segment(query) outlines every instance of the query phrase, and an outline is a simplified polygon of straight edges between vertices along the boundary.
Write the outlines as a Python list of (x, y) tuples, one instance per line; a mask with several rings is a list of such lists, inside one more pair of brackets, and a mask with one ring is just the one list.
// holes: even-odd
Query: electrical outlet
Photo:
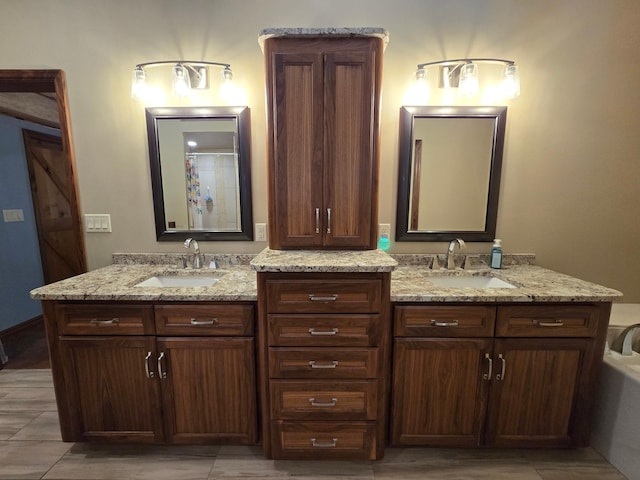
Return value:
[(379, 240), (385, 234), (390, 241), (391, 237), (390, 224), (379, 224), (378, 227), (378, 236)]
[(266, 227), (267, 227), (266, 223), (256, 223), (255, 226), (255, 241), (267, 241), (267, 232)]

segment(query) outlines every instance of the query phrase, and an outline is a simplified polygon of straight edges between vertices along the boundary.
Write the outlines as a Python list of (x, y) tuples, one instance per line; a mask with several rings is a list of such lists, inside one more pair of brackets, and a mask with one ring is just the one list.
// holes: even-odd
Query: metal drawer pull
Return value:
[(564, 322), (561, 320), (556, 320), (552, 322), (547, 322), (543, 321), (533, 320), (533, 324), (542, 327), (560, 327), (564, 326)]
[(325, 302), (323, 303), (332, 302), (338, 300), (339, 295), (337, 294), (333, 294), (329, 296), (317, 296), (314, 294), (309, 294), (309, 300), (315, 302)]
[(309, 361), (309, 366), (310, 364), (311, 368), (318, 369), (335, 369), (338, 365), (339, 362), (334, 360), (330, 364), (322, 363), (319, 364), (314, 361)]
[(315, 210), (315, 233), (318, 234), (320, 233), (319, 220), (320, 222), (320, 210), (321, 209), (317, 208)]
[(331, 208), (327, 208), (327, 229), (326, 233), (329, 234), (331, 234)]
[(316, 438), (311, 438), (311, 443), (313, 447), (322, 448), (333, 448), (337, 446), (337, 443), (338, 439), (333, 437), (332, 442), (318, 442)]
[(162, 351), (157, 360), (158, 371), (159, 377), (164, 379), (167, 375), (166, 372), (163, 371), (162, 366), (162, 361), (165, 355), (164, 351), (163, 353)]
[(310, 402), (312, 406), (323, 407), (329, 407), (336, 406), (338, 400), (336, 397), (332, 397), (330, 402), (317, 402), (315, 398), (311, 397), (313, 398), (309, 398), (309, 402)]
[(486, 380), (490, 380), (492, 376), (492, 362), (493, 362), (490, 354), (489, 353), (485, 353), (485, 357), (484, 357), (488, 362), (488, 372), (483, 375), (483, 379)]
[(199, 320), (196, 318), (191, 318), (190, 323), (197, 326), (200, 325), (211, 325), (219, 323), (217, 318), (213, 318), (208, 320)]
[(438, 321), (434, 319), (431, 320), (431, 325), (437, 326), (439, 327), (443, 327), (458, 326), (459, 324), (458, 320), (454, 320), (450, 322), (446, 322)]
[(152, 356), (152, 352), (148, 352), (145, 358), (145, 367), (146, 375), (148, 378), (152, 378), (156, 375), (155, 374), (154, 372), (150, 370), (149, 363), (149, 361)]
[(337, 329), (339, 328), (333, 328), (329, 331), (317, 331), (313, 328), (309, 328), (308, 332), (309, 331), (310, 335), (321, 336), (332, 336), (337, 334), (339, 330)]
[(505, 359), (502, 354), (498, 354), (498, 357), (501, 362), (501, 372), (496, 375), (496, 379), (499, 380), (504, 381), (505, 377), (506, 367), (506, 363)]
[(95, 325), (100, 324), (115, 324), (119, 323), (119, 318), (116, 317), (108, 320), (100, 320), (96, 318), (92, 319), (89, 323)]

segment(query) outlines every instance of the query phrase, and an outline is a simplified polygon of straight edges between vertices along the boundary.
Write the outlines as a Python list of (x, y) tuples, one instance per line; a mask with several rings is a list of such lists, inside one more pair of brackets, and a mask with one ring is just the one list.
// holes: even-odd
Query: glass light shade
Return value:
[(140, 100), (144, 98), (146, 90), (146, 73), (142, 67), (136, 67), (133, 72), (132, 80), (131, 93), (132, 98)]
[(185, 97), (189, 95), (190, 89), (190, 81), (188, 72), (186, 68), (182, 64), (177, 64), (173, 69), (173, 86), (175, 95), (179, 97)]
[(476, 96), (479, 92), (479, 85), (477, 67), (474, 63), (466, 63), (460, 68), (459, 93), (460, 96), (469, 97)]
[(415, 73), (415, 81), (410, 86), (405, 93), (403, 101), (403, 105), (427, 105), (430, 96), (430, 92), (426, 77), (426, 72), (424, 68), (420, 68)]
[(517, 98), (520, 94), (520, 84), (519, 69), (517, 65), (508, 65), (505, 67), (504, 78), (501, 87), (502, 94), (505, 98), (510, 99)]

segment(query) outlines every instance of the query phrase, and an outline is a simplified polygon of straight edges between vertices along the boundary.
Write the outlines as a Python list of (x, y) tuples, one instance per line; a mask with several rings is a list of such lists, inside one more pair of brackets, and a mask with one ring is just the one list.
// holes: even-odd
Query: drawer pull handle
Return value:
[(321, 209), (317, 208), (315, 210), (315, 233), (318, 234), (320, 233), (319, 220), (320, 214), (320, 210)]
[(327, 208), (327, 227), (326, 232), (327, 234), (331, 234), (331, 208)]
[(505, 377), (506, 367), (506, 361), (502, 354), (498, 354), (498, 357), (501, 362), (501, 372), (496, 375), (496, 379), (499, 380), (504, 381)]
[(162, 366), (162, 361), (165, 356), (165, 355), (164, 351), (163, 353), (162, 351), (157, 360), (158, 371), (159, 377), (163, 379), (167, 377), (167, 375), (165, 371), (163, 371)]
[(119, 323), (119, 318), (115, 317), (107, 320), (100, 320), (96, 318), (92, 319), (89, 323), (93, 325), (106, 324), (115, 324)]
[(483, 375), (483, 379), (486, 380), (490, 380), (492, 376), (492, 372), (493, 364), (492, 366), (493, 361), (490, 354), (489, 353), (485, 353), (485, 357), (484, 357), (488, 362), (488, 372)]
[(315, 302), (322, 302), (326, 303), (331, 302), (338, 300), (338, 294), (333, 294), (329, 296), (317, 296), (314, 294), (309, 294), (309, 300)]
[(309, 398), (309, 402), (310, 402), (312, 406), (323, 407), (331, 407), (336, 406), (338, 400), (336, 397), (332, 397), (330, 402), (317, 402), (315, 398), (311, 397), (313, 398)]
[(219, 319), (215, 318), (214, 318), (206, 320), (199, 320), (196, 318), (191, 318), (190, 322), (191, 324), (196, 326), (209, 325), (217, 324)]
[(318, 442), (316, 438), (311, 438), (311, 443), (313, 447), (322, 448), (336, 448), (338, 439), (337, 438), (333, 438), (331, 442)]
[(146, 376), (149, 378), (153, 378), (156, 374), (151, 370), (149, 365), (149, 361), (152, 356), (152, 352), (148, 352), (145, 358), (145, 366)]
[(564, 324), (562, 320), (556, 320), (552, 322), (547, 322), (543, 321), (533, 320), (533, 324), (542, 327), (560, 327), (564, 326)]
[(443, 327), (458, 326), (459, 324), (458, 320), (454, 320), (450, 322), (446, 322), (440, 321), (433, 319), (431, 319), (431, 325), (433, 325), (439, 327)]
[(310, 335), (319, 336), (333, 336), (337, 334), (339, 330), (337, 329), (339, 328), (333, 328), (329, 331), (317, 331), (313, 328), (309, 328), (309, 331), (308, 329)]
[(335, 369), (338, 365), (339, 362), (334, 360), (330, 364), (324, 363), (316, 363), (316, 361), (309, 361), (309, 366), (310, 364), (311, 368), (318, 369)]

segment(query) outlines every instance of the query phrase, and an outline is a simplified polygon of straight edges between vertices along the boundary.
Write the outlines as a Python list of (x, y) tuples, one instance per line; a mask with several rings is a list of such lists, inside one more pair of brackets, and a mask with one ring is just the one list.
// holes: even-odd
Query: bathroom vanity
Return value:
[[(494, 272), (479, 262), (473, 270), (430, 270), (430, 256), (398, 255), (393, 258), (381, 251), (276, 251), (267, 249), (251, 260), (217, 256), (219, 271), (177, 269), (171, 255), (115, 256), (113, 265), (33, 290), (32, 297), (42, 300), (63, 440), (207, 444), (262, 444), (267, 458), (383, 458), (385, 446), (581, 447), (589, 444), (590, 418), (612, 301), (622, 296), (619, 292), (532, 265), (533, 257), (505, 256), (505, 268)], [(156, 276), (218, 276), (211, 286), (136, 287), (141, 281)], [(501, 279), (511, 288), (438, 286), (443, 277), (467, 280), (472, 277)]]

